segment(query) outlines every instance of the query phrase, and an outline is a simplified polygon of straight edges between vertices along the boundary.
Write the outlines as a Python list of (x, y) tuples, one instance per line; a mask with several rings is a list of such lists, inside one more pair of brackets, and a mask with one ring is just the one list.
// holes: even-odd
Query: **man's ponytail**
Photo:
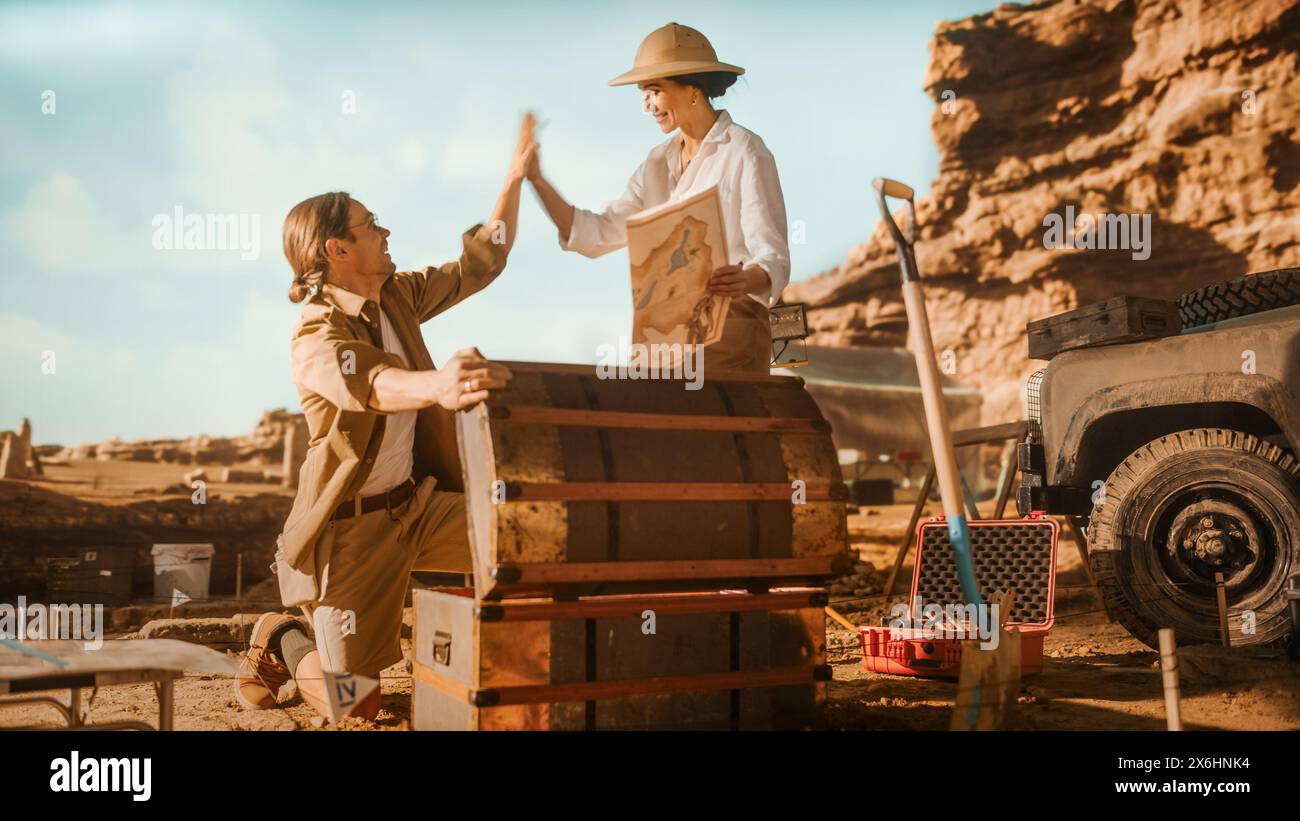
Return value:
[(352, 239), (347, 225), (351, 198), (347, 192), (331, 192), (306, 199), (295, 206), (286, 217), (283, 228), (283, 247), (285, 256), (295, 275), (287, 295), (291, 302), (298, 303), (316, 294), (324, 284), (328, 266), (324, 243), (329, 239)]

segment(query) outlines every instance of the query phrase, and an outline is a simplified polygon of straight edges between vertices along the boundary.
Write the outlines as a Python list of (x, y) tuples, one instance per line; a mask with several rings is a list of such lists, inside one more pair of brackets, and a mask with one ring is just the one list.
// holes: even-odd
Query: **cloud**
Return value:
[(156, 55), (160, 49), (177, 48), (182, 37), (205, 30), (198, 11), (172, 8), (163, 13), (157, 7), (132, 5), (124, 3), (67, 3), (54, 6), (42, 4), (16, 4), (0, 8), (0, 61), (33, 63), (46, 67), (53, 60), (89, 61), (98, 59), (135, 57), (145, 51)]
[(34, 262), (48, 270), (65, 270), (80, 269), (88, 273), (102, 272), (107, 264), (130, 252), (123, 228), (112, 224), (110, 212), (97, 202), (78, 177), (64, 171), (58, 171), (29, 188), (21, 205), (0, 215), (0, 228), (6, 239)]
[(362, 182), (368, 188), (396, 180), (399, 171), (411, 174), (429, 162), (418, 142), (397, 137), (398, 130), (381, 126), (379, 102), (360, 91), (356, 115), (342, 113), (339, 90), (330, 90), (328, 80), (315, 76), (309, 85), (285, 85), (275, 51), (256, 38), (235, 33), (194, 55), (190, 69), (174, 73), (168, 89), (169, 118), (181, 153), (174, 190), (197, 210), (262, 213), (264, 225), (276, 226), (294, 203), (309, 195)]
[(24, 416), (31, 417), (35, 439), (38, 443), (63, 441), (65, 437), (86, 435), (93, 429), (102, 427), (99, 423), (114, 395), (121, 396), (129, 382), (119, 381), (121, 375), (136, 373), (140, 367), (134, 353), (108, 340), (77, 339), (56, 331), (27, 316), (0, 312), (0, 428), (14, 428)]
[(392, 162), (396, 169), (403, 173), (416, 174), (423, 172), (428, 168), (431, 162), (431, 158), (428, 150), (422, 142), (409, 135), (402, 138), (392, 151)]
[[(54, 330), (36, 319), (10, 312), (0, 316), (0, 429), (15, 426), (24, 415), (31, 418), (37, 442), (69, 444), (106, 439), (116, 435), (126, 439), (191, 436), (200, 433), (231, 435), (250, 431), (261, 410), (279, 406), (298, 407), (289, 372), (289, 341), (297, 307), (261, 294), (249, 293), (222, 338), (170, 341), (152, 350), (136, 352), (119, 345), (109, 336), (71, 336)], [(41, 369), (53, 354), (53, 374)]]

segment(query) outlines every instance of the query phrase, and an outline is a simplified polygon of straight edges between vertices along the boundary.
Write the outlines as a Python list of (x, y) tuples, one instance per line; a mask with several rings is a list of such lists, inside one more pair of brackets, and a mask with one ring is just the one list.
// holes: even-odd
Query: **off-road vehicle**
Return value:
[(1189, 292), (1178, 299), (1178, 323), (1167, 336), (1099, 345), (1091, 343), (1055, 354), (1025, 387), (1030, 436), (1020, 449), (1021, 484), (1017, 496), (1022, 516), (1036, 510), (1073, 517), (1087, 537), (1091, 568), (1108, 612), (1137, 638), (1154, 648), (1159, 628), (1174, 628), (1180, 643), (1221, 643), (1217, 574), (1222, 574), (1233, 645), (1273, 644), (1284, 641), (1292, 629), (1283, 593), (1287, 577), (1300, 571), (1300, 330), (1300, 269), (1290, 268), (1251, 275)]

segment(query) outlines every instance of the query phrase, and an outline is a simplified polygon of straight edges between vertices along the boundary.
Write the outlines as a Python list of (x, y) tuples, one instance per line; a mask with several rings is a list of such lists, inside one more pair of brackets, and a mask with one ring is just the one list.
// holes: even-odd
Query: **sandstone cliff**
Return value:
[[(1052, 0), (1024, 6), (1003, 5), (991, 13), (937, 26), (925, 83), (937, 106), (930, 124), (942, 158), (930, 194), (918, 202), (918, 262), (926, 283), (936, 349), (956, 352), (957, 378), (983, 391), (985, 424), (1020, 418), (1019, 386), (1040, 364), (1026, 359), (1025, 322), (1122, 293), (1170, 298), (1210, 282), (1300, 262), (1300, 0), (1092, 0)], [(907, 327), (899, 301), (896, 257), (881, 223), (867, 242), (853, 249), (839, 268), (788, 288), (786, 301), (808, 301), (812, 343), (828, 345), (903, 345)], [(1079, 213), (1150, 215), (1150, 258), (1137, 260), (1132, 249), (1093, 250), (1044, 248), (1044, 218), (1071, 206)]]

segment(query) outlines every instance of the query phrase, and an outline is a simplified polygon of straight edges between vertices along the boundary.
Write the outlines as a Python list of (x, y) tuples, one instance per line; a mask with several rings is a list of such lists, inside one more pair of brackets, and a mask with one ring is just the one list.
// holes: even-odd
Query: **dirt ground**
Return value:
[[(1162, 689), (1156, 654), (1128, 635), (1121, 626), (1109, 622), (1089, 586), (1074, 544), (1063, 536), (1058, 555), (1056, 625), (1045, 642), (1043, 671), (1022, 681), (1022, 692), (1007, 726), (1018, 729), (1099, 730), (1162, 729), (1165, 725)], [(1300, 729), (1300, 666), (1287, 662), (1280, 651), (1231, 652), (1216, 648), (1186, 648), (1182, 655), (1182, 714), (1187, 729)], [(827, 619), (827, 655), (834, 672), (823, 717), (825, 728), (853, 730), (947, 729), (957, 686), (954, 681), (883, 675), (864, 670), (857, 634)], [(302, 729), (391, 730), (408, 728), (412, 687), (404, 662), (383, 672), (382, 709), (375, 722), (349, 718), (337, 728), (325, 724), (295, 693), (292, 682), (284, 689), (278, 709), (256, 712), (239, 709), (229, 677), (189, 676), (177, 682), (175, 692), (175, 728), (211, 730), (285, 730)], [(850, 517), (850, 543), (883, 579), (890, 567), (909, 514), (909, 504), (861, 510)], [(89, 701), (91, 723), (124, 720), (156, 721), (157, 705), (150, 685), (106, 688)], [(142, 498), (137, 490), (157, 485), (163, 473), (138, 466), (129, 468), (138, 487), (96, 488), (82, 476), (54, 476), (60, 491), (95, 497), (99, 502)], [(892, 601), (905, 599), (911, 564), (904, 565), (894, 597), (866, 596), (862, 612), (843, 608), (853, 623), (878, 623)], [(0, 727), (59, 725), (55, 712), (43, 706), (0, 708)], [(227, 615), (251, 608), (213, 603), (184, 615)], [(402, 644), (409, 657), (409, 626)]]

